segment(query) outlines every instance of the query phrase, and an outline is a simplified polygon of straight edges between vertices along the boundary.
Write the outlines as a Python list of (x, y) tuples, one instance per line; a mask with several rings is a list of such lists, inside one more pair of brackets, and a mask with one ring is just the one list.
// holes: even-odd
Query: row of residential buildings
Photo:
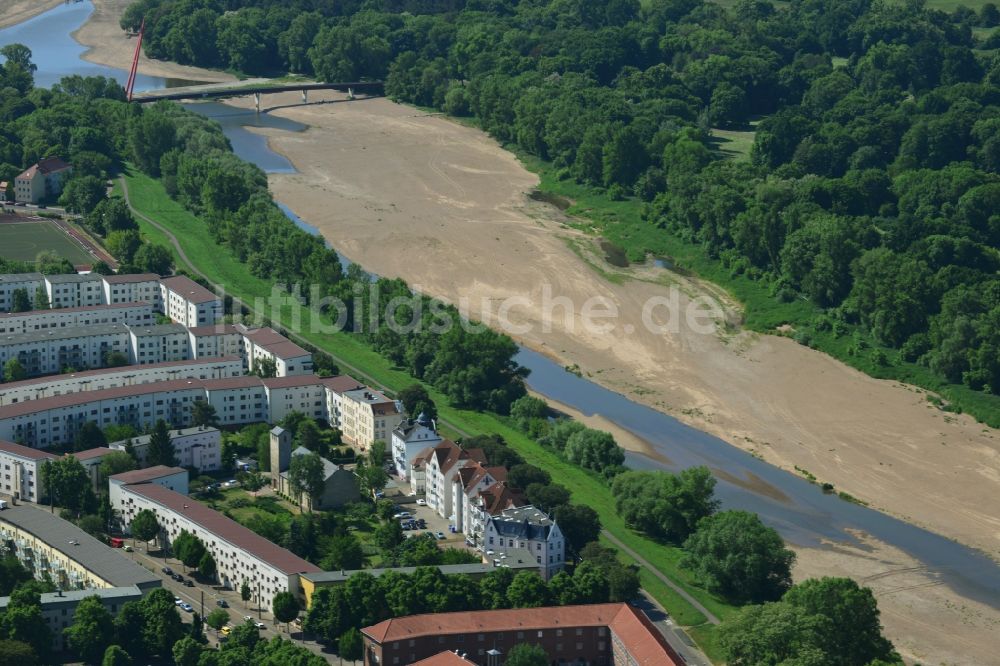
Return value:
[(0, 274), (0, 312), (10, 312), (14, 307), (14, 293), (20, 289), (25, 292), (32, 306), (36, 306), (36, 296), (44, 291), (49, 307), (53, 309), (75, 308), (145, 302), (174, 321), (190, 328), (217, 324), (223, 317), (223, 300), (210, 290), (185, 276), (161, 277), (155, 274), (100, 275), (95, 273), (46, 275), (40, 273)]

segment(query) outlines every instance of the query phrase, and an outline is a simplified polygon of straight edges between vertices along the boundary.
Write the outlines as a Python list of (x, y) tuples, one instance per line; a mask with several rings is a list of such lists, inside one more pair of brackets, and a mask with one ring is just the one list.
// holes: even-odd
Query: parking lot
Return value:
[(450, 529), (451, 522), (447, 519), (441, 517), (428, 506), (421, 506), (416, 503), (416, 499), (423, 499), (422, 495), (417, 498), (410, 497), (403, 499), (398, 497), (396, 503), (402, 510), (410, 513), (416, 519), (423, 519), (426, 523), (426, 527), (418, 530), (404, 530), (404, 534), (408, 537), (429, 532), (436, 534), (440, 532), (446, 537), (438, 542), (441, 547), (448, 547), (463, 548), (473, 551), (465, 542), (465, 535), (461, 533), (452, 533)]

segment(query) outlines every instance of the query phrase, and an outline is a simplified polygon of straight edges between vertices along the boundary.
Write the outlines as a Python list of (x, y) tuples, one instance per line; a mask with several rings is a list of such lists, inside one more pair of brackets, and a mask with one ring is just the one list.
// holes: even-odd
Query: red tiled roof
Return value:
[(98, 447), (78, 452), (74, 452), (66, 455), (71, 455), (78, 460), (82, 461), (103, 456), (113, 452), (115, 450), (105, 447)]
[(453, 652), (445, 651), (428, 658), (412, 663), (411, 666), (469, 666), (473, 663), (457, 655)]
[(72, 167), (67, 163), (57, 156), (43, 159), (23, 172), (16, 178), (32, 178), (37, 173), (45, 174), (57, 172)]
[(265, 345), (261, 345), (263, 348), (276, 357), (282, 359), (290, 359), (308, 355), (310, 353), (297, 344), (288, 340), (278, 343)]
[(148, 468), (130, 471), (112, 475), (109, 479), (118, 481), (125, 485), (140, 484), (147, 483), (150, 481), (179, 473), (187, 473), (186, 469), (179, 467), (172, 467), (161, 465), (157, 465)]
[(130, 487), (129, 491), (146, 498), (192, 521), (217, 537), (250, 554), (286, 574), (322, 572), (320, 568), (253, 532), (247, 528), (191, 498), (163, 487), (149, 484)]
[(362, 633), (379, 644), (429, 636), (494, 632), (532, 631), (557, 628), (594, 627), (606, 626), (616, 636), (638, 666), (681, 666), (684, 662), (668, 644), (662, 635), (640, 611), (624, 603), (600, 604), (414, 615), (390, 619), (362, 629)]
[(35, 460), (52, 459), (58, 458), (57, 456), (42, 450), (32, 448), (4, 440), (0, 440), (0, 451), (26, 458)]
[(289, 376), (262, 379), (263, 384), (269, 389), (274, 389), (291, 388), (307, 386), (322, 386), (323, 384), (321, 379), (314, 375), (295, 375)]
[(322, 383), (329, 389), (337, 393), (342, 393), (353, 390), (356, 390), (365, 387), (352, 377), (345, 375), (338, 375), (321, 379)]
[(507, 484), (505, 480), (501, 481), (499, 481), (479, 493), (479, 497), (482, 501), (484, 511), (489, 515), (499, 515), (505, 509), (514, 507), (523, 506), (527, 503), (521, 492), (510, 488)]
[(181, 379), (118, 387), (93, 391), (72, 393), (56, 396), (21, 402), (0, 407), (0, 419), (16, 417), (48, 410), (104, 400), (178, 390), (187, 388), (194, 389), (201, 388), (205, 385), (201, 380), (193, 379)]
[(207, 390), (221, 390), (239, 388), (243, 388), (262, 387), (263, 385), (261, 378), (251, 375), (242, 376), (219, 379), (205, 380), (201, 382)]
[(188, 332), (196, 336), (206, 336), (226, 334), (234, 334), (239, 332), (235, 326), (231, 324), (216, 324), (188, 328)]
[(167, 278), (161, 279), (160, 283), (165, 286), (171, 291), (178, 294), (187, 300), (192, 303), (201, 303), (219, 300), (219, 297), (211, 291), (185, 276), (174, 276)]
[(144, 273), (142, 274), (120, 274), (104, 276), (104, 281), (110, 284), (121, 284), (154, 281), (160, 281), (160, 275), (152, 273)]

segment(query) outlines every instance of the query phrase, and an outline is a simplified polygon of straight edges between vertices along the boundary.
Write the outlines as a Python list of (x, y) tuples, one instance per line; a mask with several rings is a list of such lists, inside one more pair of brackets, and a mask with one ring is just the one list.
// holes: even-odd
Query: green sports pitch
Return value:
[(38, 220), (9, 222), (0, 215), (0, 258), (29, 262), (34, 262), (40, 251), (51, 250), (75, 265), (94, 263), (94, 258), (54, 223), (48, 220)]

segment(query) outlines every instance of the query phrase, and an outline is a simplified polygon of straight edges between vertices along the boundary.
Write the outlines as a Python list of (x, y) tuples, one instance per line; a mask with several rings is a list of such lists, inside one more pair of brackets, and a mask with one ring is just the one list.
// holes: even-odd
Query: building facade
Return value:
[(340, 429), (344, 441), (363, 453), (376, 441), (388, 442), (392, 431), (397, 427), (404, 417), (401, 405), (372, 389), (365, 388), (341, 393), (340, 408), (341, 412)]
[(35, 204), (58, 197), (62, 190), (63, 184), (72, 171), (72, 166), (58, 157), (50, 157), (40, 161), (15, 177), (14, 184), (15, 201), (19, 202)]
[(177, 323), (189, 328), (213, 325), (219, 322), (223, 315), (223, 301), (208, 289), (185, 276), (174, 276), (160, 279), (161, 298), (164, 314)]
[(557, 524), (539, 509), (529, 505), (505, 510), (500, 515), (486, 517), (483, 542), (480, 547), (489, 557), (501, 557), (516, 549), (528, 550), (535, 558), (543, 577), (546, 581), (565, 567), (565, 541)]
[(41, 480), (41, 468), (47, 460), (54, 460), (57, 456), (47, 452), (34, 449), (11, 442), (0, 440), (0, 468), (2, 468), (2, 481), (0, 487), (3, 493), (13, 498), (37, 503), (44, 497), (44, 490)]
[(53, 329), (112, 324), (122, 324), (130, 326), (150, 325), (154, 322), (153, 307), (149, 302), (131, 302), (114, 305), (100, 305), (76, 308), (37, 310), (19, 313), (0, 313), (0, 334), (39, 332)]
[[(202, 472), (217, 471), (221, 466), (221, 432), (216, 428), (201, 426), (171, 430), (169, 434), (178, 465), (182, 467), (190, 467)], [(145, 467), (147, 463), (151, 435), (144, 435), (130, 439), (109, 443), (109, 448), (120, 451), (125, 451), (130, 441), (140, 467)]]
[(393, 429), (391, 437), (391, 453), (394, 467), (401, 480), (408, 481), (410, 477), (412, 463), (420, 452), (444, 441), (437, 432), (433, 421), (425, 414), (421, 413), (416, 419), (404, 419)]
[(36, 296), (40, 287), (44, 289), (45, 283), (44, 276), (40, 273), (25, 273), (23, 274), (0, 274), (0, 312), (6, 313), (12, 311), (14, 304), (14, 292), (21, 290), (26, 293), (30, 304), (34, 307)]
[(105, 324), (93, 326), (76, 326), (37, 332), (9, 334), (0, 337), (0, 365), (16, 358), (29, 376), (35, 376), (62, 373), (66, 368), (83, 369), (103, 367), (108, 354), (116, 352), (128, 357), (130, 350), (129, 328), (123, 324)]
[(103, 276), (95, 273), (81, 274), (65, 274), (49, 275), (45, 277), (45, 283), (50, 309), (89, 307), (104, 304), (104, 287)]
[(148, 273), (146, 274), (126, 274), (103, 276), (103, 293), (104, 303), (108, 305), (137, 302), (149, 302), (157, 311), (162, 311), (162, 295), (160, 285), (160, 275)]

